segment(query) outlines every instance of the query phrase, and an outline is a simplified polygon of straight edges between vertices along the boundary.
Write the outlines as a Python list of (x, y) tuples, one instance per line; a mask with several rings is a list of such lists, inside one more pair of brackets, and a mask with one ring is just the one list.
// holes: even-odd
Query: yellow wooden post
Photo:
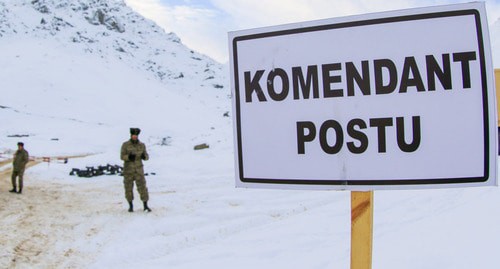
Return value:
[(364, 192), (356, 191), (352, 191), (351, 194), (351, 265), (350, 269), (372, 269), (372, 249), (373, 227), (373, 191)]
[[(499, 106), (500, 108), (500, 69), (496, 69), (494, 70), (495, 76), (495, 81), (497, 106)], [(498, 125), (500, 128), (500, 109), (497, 110), (498, 120)]]

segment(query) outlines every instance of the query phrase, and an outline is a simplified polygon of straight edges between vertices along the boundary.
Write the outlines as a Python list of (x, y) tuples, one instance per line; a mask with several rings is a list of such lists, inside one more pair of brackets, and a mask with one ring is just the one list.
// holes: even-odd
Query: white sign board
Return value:
[(243, 187), (362, 190), (432, 188), (496, 185), (497, 145), (497, 127), (494, 77), (484, 2), (405, 10), (315, 21), (233, 32), (229, 33), (235, 139), (236, 186)]

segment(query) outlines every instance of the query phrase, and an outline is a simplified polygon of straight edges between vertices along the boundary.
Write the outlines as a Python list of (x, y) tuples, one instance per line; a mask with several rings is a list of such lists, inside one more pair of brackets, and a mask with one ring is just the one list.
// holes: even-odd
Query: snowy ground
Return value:
[[(349, 268), (350, 228), (350, 192), (234, 189), (232, 156), (227, 149), (209, 149), (201, 151), (181, 151), (172, 146), (152, 145), (150, 149), (152, 158), (146, 165), (146, 172), (156, 172), (148, 178), (153, 213), (143, 213), (137, 197), (135, 201), (136, 212), (129, 214), (123, 194), (122, 178), (118, 176), (104, 176), (88, 179), (69, 176), (70, 168), (117, 162), (117, 153), (113, 152), (72, 159), (66, 164), (54, 162), (37, 164), (27, 170), (23, 195), (9, 194), (10, 162), (1, 167), (0, 194), (0, 219), (2, 219), (0, 261), (1, 268), (137, 268), (310, 268)], [(463, 189), (375, 192), (373, 268), (496, 268), (500, 263), (500, 208), (500, 192), (498, 188), (471, 188)]]

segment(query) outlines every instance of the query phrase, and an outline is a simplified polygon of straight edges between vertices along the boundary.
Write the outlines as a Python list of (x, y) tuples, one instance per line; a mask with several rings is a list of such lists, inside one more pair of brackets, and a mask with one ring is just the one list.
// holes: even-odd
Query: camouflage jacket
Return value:
[(29, 153), (24, 149), (20, 149), (22, 150), (17, 150), (15, 154), (14, 153), (13, 166), (14, 171), (24, 171), (25, 167), (29, 160)]
[[(149, 156), (147, 152), (146, 147), (143, 143), (138, 140), (136, 142), (129, 140), (122, 144), (120, 157), (124, 162), (124, 169), (123, 174), (134, 174), (132, 173), (144, 174), (142, 159), (144, 156), (144, 160), (148, 160)], [(129, 154), (135, 155), (135, 160), (129, 160)]]

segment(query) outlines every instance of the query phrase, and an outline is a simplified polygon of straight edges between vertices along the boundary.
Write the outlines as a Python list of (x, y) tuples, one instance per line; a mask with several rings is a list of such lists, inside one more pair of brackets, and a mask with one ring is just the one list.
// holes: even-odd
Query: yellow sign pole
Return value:
[[(495, 69), (494, 72), (495, 76), (495, 80), (496, 94), (497, 106), (499, 106), (500, 108), (500, 69)], [(500, 128), (500, 109), (497, 109), (498, 121), (498, 125)]]
[(372, 269), (372, 249), (373, 227), (373, 191), (364, 192), (356, 191), (352, 191), (351, 194), (351, 265), (350, 269)]

